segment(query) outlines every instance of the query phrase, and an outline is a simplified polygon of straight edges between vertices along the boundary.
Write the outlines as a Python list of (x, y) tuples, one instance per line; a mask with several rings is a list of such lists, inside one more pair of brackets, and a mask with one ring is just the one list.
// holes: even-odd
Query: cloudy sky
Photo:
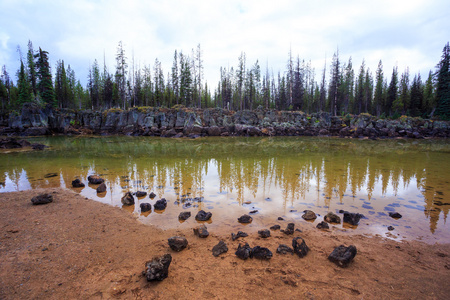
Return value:
[(233, 0), (219, 1), (187, 0), (183, 1), (105, 0), (92, 1), (82, 0), (69, 1), (59, 0), (0, 0), (0, 65), (6, 65), (10, 74), (15, 76), (19, 59), (17, 45), (26, 53), (28, 40), (32, 41), (35, 49), (39, 47), (49, 52), (53, 70), (57, 60), (62, 59), (74, 69), (78, 78), (85, 84), (89, 66), (96, 58), (102, 65), (104, 54), (110, 71), (114, 73), (116, 49), (119, 41), (123, 42), (130, 64), (133, 56), (136, 64), (153, 66), (156, 57), (160, 60), (166, 75), (172, 67), (174, 49), (187, 54), (200, 43), (203, 54), (205, 76), (210, 86), (215, 87), (219, 78), (219, 67), (236, 66), (241, 52), (246, 52), (248, 67), (258, 60), (264, 73), (267, 64), (272, 73), (284, 72), (290, 48), (293, 55), (312, 62), (318, 75), (322, 72), (325, 60), (329, 63), (337, 48), (341, 61), (347, 61), (351, 56), (356, 73), (364, 58), (368, 67), (375, 73), (378, 61), (382, 59), (385, 75), (390, 76), (393, 66), (397, 65), (401, 73), (407, 66), (412, 74), (420, 72), (424, 76), (434, 69), (441, 56), (442, 48), (450, 39), (450, 0), (410, 0), (406, 1), (386, 0), (317, 0), (237, 1)]

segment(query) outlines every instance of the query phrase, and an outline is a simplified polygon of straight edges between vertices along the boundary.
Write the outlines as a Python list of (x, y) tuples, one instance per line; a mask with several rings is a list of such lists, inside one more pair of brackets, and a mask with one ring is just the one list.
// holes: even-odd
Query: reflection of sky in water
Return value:
[[(450, 190), (449, 142), (443, 141), (369, 141), (309, 138), (209, 138), (197, 140), (182, 140), (135, 137), (71, 138), (55, 137), (37, 139), (51, 146), (51, 150), (38, 152), (3, 153), (0, 167), (0, 192), (15, 191), (44, 187), (70, 187), (72, 179), (79, 177), (87, 186), (83, 189), (75, 189), (86, 197), (117, 206), (121, 206), (120, 197), (127, 191), (154, 191), (157, 195), (154, 201), (147, 198), (139, 199), (135, 206), (125, 208), (138, 215), (144, 223), (154, 224), (163, 228), (193, 226), (196, 210), (203, 209), (213, 211), (213, 221), (208, 227), (224, 225), (235, 226), (237, 216), (255, 210), (254, 221), (247, 229), (272, 226), (278, 215), (302, 225), (308, 225), (301, 218), (303, 209), (311, 209), (321, 215), (313, 225), (321, 221), (328, 211), (336, 212), (340, 209), (363, 213), (366, 217), (354, 232), (386, 234), (389, 224), (397, 228), (390, 233), (400, 238), (422, 238), (428, 241), (450, 241), (450, 227), (446, 222)], [(184, 210), (176, 201), (187, 197), (204, 197), (204, 201), (188, 209), (194, 213), (192, 219), (182, 223), (167, 220), (177, 220), (178, 213)], [(162, 214), (153, 212), (140, 215), (139, 203), (148, 202), (152, 204), (162, 197), (168, 199), (168, 208)], [(105, 178), (108, 189), (105, 194), (96, 194), (95, 185), (88, 185), (87, 175), (98, 174)], [(403, 219), (395, 220), (387, 215), (391, 211), (398, 211), (403, 215)], [(47, 173), (58, 173), (56, 177), (44, 178)], [(347, 226), (337, 225), (341, 230)]]

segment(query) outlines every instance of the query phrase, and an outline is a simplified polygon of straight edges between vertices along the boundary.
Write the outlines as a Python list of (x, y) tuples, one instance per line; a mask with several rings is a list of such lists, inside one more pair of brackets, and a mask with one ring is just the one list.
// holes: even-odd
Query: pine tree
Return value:
[(415, 76), (411, 85), (410, 95), (409, 112), (411, 116), (416, 117), (421, 115), (421, 109), (423, 105), (423, 97), (424, 99), (422, 80), (421, 82), (420, 72), (419, 74)]
[(117, 89), (119, 99), (119, 103), (120, 101), (122, 106), (125, 109), (128, 104), (127, 102), (126, 93), (126, 82), (127, 82), (126, 78), (128, 66), (127, 61), (126, 63), (127, 57), (125, 56), (125, 52), (123, 48), (122, 41), (120, 41), (117, 48), (116, 61), (116, 74), (115, 74)]
[(450, 46), (448, 42), (444, 47), (441, 59), (438, 65), (437, 77), (436, 98), (437, 107), (436, 108), (435, 115), (439, 116), (441, 119), (450, 120)]
[(330, 82), (328, 92), (328, 98), (329, 108), (332, 115), (336, 116), (338, 111), (338, 101), (339, 101), (338, 97), (341, 83), (340, 64), (338, 53), (338, 50), (333, 56), (331, 68), (330, 73)]
[(27, 76), (23, 62), (21, 59), (20, 65), (20, 69), (18, 73), (18, 87), (19, 91), (18, 100), (16, 107), (17, 109), (21, 109), (24, 103), (31, 102), (32, 98), (31, 89)]
[(429, 116), (435, 107), (436, 106), (435, 99), (435, 88), (433, 82), (433, 74), (431, 70), (430, 69), (429, 74), (427, 80), (425, 84), (424, 93), (424, 97), (423, 104), (421, 110), (426, 116)]
[(37, 65), (38, 73), (37, 71), (38, 79), (37, 88), (41, 101), (54, 107), (56, 107), (56, 102), (53, 88), (52, 77), (50, 70), (50, 66), (48, 62), (48, 51), (43, 51), (40, 47), (39, 49)]
[(398, 74), (397, 67), (394, 67), (393, 70), (390, 83), (387, 92), (386, 104), (385, 111), (387, 111), (391, 116), (393, 111), (392, 107), (393, 103), (397, 100), (398, 94)]
[(377, 116), (379, 117), (384, 107), (384, 96), (383, 85), (384, 81), (383, 74), (383, 67), (381, 59), (378, 64), (377, 70), (376, 73), (376, 82), (374, 99), (375, 111)]
[(32, 43), (31, 41), (28, 42), (27, 63), (27, 67), (28, 79), (30, 83), (33, 95), (33, 99), (35, 99), (37, 95), (37, 76), (36, 71), (35, 56)]

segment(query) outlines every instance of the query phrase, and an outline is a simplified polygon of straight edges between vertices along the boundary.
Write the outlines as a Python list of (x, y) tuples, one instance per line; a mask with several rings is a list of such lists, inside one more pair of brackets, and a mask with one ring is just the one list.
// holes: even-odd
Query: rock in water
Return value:
[(76, 179), (72, 181), (72, 185), (74, 188), (85, 187), (85, 184), (80, 181), (80, 179)]
[(226, 253), (228, 250), (228, 248), (225, 242), (224, 241), (220, 241), (217, 245), (214, 246), (212, 250), (212, 254), (216, 257), (223, 253)]
[(89, 183), (94, 184), (100, 184), (104, 182), (104, 179), (99, 177), (98, 175), (92, 175), (88, 176), (88, 179)]
[(99, 193), (106, 192), (107, 188), (105, 183), (103, 181), (97, 188), (96, 190), (98, 194)]
[(323, 221), (319, 223), (318, 223), (316, 227), (316, 228), (321, 229), (329, 229), (329, 226), (327, 222)]
[(149, 203), (142, 203), (140, 204), (141, 212), (146, 212), (151, 210), (151, 204)]
[(167, 206), (167, 202), (165, 198), (163, 198), (161, 199), (156, 201), (156, 203), (154, 205), (154, 209), (157, 210), (164, 210)]
[(145, 269), (144, 274), (146, 277), (147, 281), (152, 281), (156, 280), (161, 281), (168, 277), (168, 271), (172, 258), (170, 254), (166, 254), (162, 256), (154, 258), (150, 261), (145, 264), (146, 270)]
[(204, 210), (200, 210), (197, 214), (195, 218), (196, 220), (201, 221), (205, 221), (209, 220), (212, 216), (212, 213), (210, 212), (205, 212)]
[(293, 251), (301, 258), (302, 258), (307, 255), (307, 254), (309, 251), (310, 250), (303, 239), (304, 238), (298, 237), (297, 237), (292, 240)]
[(122, 204), (125, 205), (131, 205), (135, 204), (134, 198), (132, 194), (130, 193), (132, 192), (127, 192), (121, 199)]
[(252, 221), (252, 217), (246, 214), (242, 215), (242, 216), (238, 218), (238, 222), (243, 223), (251, 223)]
[(153, 199), (154, 198), (156, 197), (156, 194), (152, 192), (149, 194), (149, 197)]
[(353, 260), (357, 253), (357, 250), (355, 246), (351, 245), (348, 247), (343, 246), (345, 245), (341, 245), (337, 247), (333, 250), (333, 252), (329, 255), (328, 259), (336, 264), (341, 267), (347, 267), (349, 263)]
[(395, 228), (393, 226), (389, 226), (386, 228), (390, 231), (393, 231)]
[(317, 217), (315, 213), (313, 211), (309, 210), (305, 210), (303, 215), (302, 216), (303, 219), (308, 220), (315, 220)]
[(294, 232), (295, 224), (293, 223), (288, 223), (287, 228), (284, 230), (282, 230), (280, 231), (288, 235), (292, 235)]
[(143, 197), (147, 195), (147, 192), (143, 191), (138, 191), (135, 193), (136, 197)]
[(188, 242), (186, 238), (178, 236), (175, 236), (168, 239), (168, 243), (171, 249), (178, 252), (186, 248), (188, 244)]
[(270, 230), (266, 229), (262, 229), (264, 230), (259, 230), (258, 233), (261, 238), (266, 238), (270, 237)]
[(238, 231), (237, 234), (232, 233), (231, 236), (233, 241), (235, 241), (237, 238), (242, 237), (247, 237), (248, 235), (247, 233), (240, 231)]
[(400, 213), (396, 212), (389, 212), (389, 216), (396, 219), (402, 218), (402, 215)]
[(250, 257), (251, 252), (252, 250), (248, 244), (249, 243), (245, 243), (244, 247), (243, 245), (242, 247), (240, 243), (237, 250), (235, 253), (235, 255), (239, 257), (241, 259), (245, 260)]
[(50, 194), (41, 194), (37, 196), (36, 196), (31, 199), (32, 204), (35, 205), (47, 204), (53, 202), (53, 196)]
[(272, 253), (269, 249), (264, 247), (257, 246), (253, 248), (252, 249), (250, 253), (250, 257), (264, 260), (268, 260), (272, 258), (273, 254)]
[(183, 220), (183, 221), (188, 219), (191, 215), (191, 212), (181, 212), (178, 217), (179, 220)]
[(329, 212), (325, 215), (324, 219), (326, 222), (331, 223), (341, 223), (341, 218), (337, 215), (331, 212)]
[(209, 236), (209, 232), (207, 231), (207, 227), (204, 225), (202, 225), (193, 229), (194, 234), (201, 238), (205, 238)]
[(285, 254), (289, 253), (293, 254), (293, 249), (286, 245), (282, 244), (281, 243), (278, 247), (276, 252), (280, 254)]
[(344, 215), (343, 222), (350, 223), (348, 224), (354, 225), (358, 225), (361, 218), (365, 217), (364, 216), (363, 214), (356, 213), (352, 213), (345, 211), (344, 210)]

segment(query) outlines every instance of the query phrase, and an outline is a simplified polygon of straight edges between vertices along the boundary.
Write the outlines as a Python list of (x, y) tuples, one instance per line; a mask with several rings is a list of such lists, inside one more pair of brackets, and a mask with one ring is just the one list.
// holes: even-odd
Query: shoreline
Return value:
[[(139, 222), (135, 216), (122, 209), (88, 199), (68, 189), (54, 188), (22, 191), (0, 194), (0, 223), (3, 229), (0, 247), (0, 259), (2, 284), (0, 295), (1, 299), (38, 298), (55, 299), (64, 297), (75, 298), (156, 298), (167, 299), (193, 297), (198, 298), (214, 297), (218, 298), (253, 297), (260, 295), (267, 297), (322, 299), (333, 297), (356, 299), (367, 298), (398, 298), (445, 299), (450, 293), (447, 280), (450, 270), (450, 243), (430, 245), (419, 241), (396, 241), (375, 236), (340, 234), (332, 229), (330, 233), (307, 229), (290, 236), (274, 230), (269, 238), (263, 239), (252, 233), (247, 237), (232, 241), (229, 233), (246, 229), (237, 222), (230, 227), (219, 230), (210, 230), (210, 236), (204, 240), (193, 235), (192, 228), (164, 230)], [(173, 258), (168, 278), (158, 283), (148, 282), (141, 276), (146, 260), (169, 252)], [(233, 254), (240, 242), (269, 248), (273, 253), (272, 259), (266, 262), (254, 259), (242, 260)], [(326, 259), (335, 247), (341, 245), (356, 245), (358, 253), (352, 263), (346, 268), (340, 268)], [(276, 248), (280, 243), (290, 245), (292, 237), (303, 237), (311, 250), (305, 258), (275, 253)], [(167, 246), (167, 238), (176, 235), (186, 237), (189, 243), (188, 248), (180, 252), (174, 252)], [(54, 197), (54, 202), (44, 205), (32, 206), (30, 200), (34, 196), (45, 192), (51, 193)], [(225, 241), (230, 250), (216, 258), (211, 253), (212, 247), (221, 240)]]

